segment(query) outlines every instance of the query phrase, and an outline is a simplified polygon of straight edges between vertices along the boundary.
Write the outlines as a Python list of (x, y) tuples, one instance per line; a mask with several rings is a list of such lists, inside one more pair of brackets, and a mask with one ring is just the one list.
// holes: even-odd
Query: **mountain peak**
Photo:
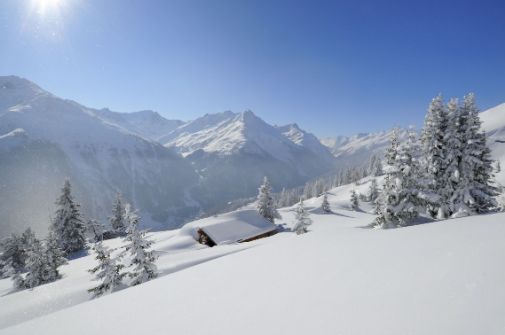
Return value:
[(241, 119), (242, 120), (246, 122), (248, 121), (260, 119), (250, 110), (246, 110), (242, 112), (239, 115)]
[(24, 78), (12, 75), (8, 76), (0, 76), (0, 90), (19, 91), (31, 91), (34, 93), (47, 93), (34, 83)]
[(35, 98), (42, 95), (48, 95), (50, 94), (32, 82), (23, 78), (15, 76), (0, 76), (0, 113), (10, 107), (31, 101)]

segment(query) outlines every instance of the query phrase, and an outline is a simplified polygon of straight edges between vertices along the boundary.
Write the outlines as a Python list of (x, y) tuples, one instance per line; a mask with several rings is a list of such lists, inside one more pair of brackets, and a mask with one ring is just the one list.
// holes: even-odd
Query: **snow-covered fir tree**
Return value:
[(295, 224), (293, 228), (293, 232), (294, 230), (298, 235), (301, 234), (308, 232), (308, 226), (312, 224), (312, 220), (310, 219), (309, 214), (305, 209), (304, 206), (303, 201), (301, 198), (296, 208), (295, 215)]
[[(431, 102), (426, 115), (424, 125), (421, 136), (421, 140), (423, 160), (423, 168), (428, 190), (437, 195), (439, 190), (444, 189), (446, 185), (445, 171), (447, 163), (445, 158), (446, 142), (445, 136), (448, 123), (447, 115), (442, 96), (440, 95), (435, 98)], [(440, 203), (429, 203), (427, 207), (429, 214), (433, 217), (437, 216), (440, 207)]]
[(458, 100), (453, 98), (449, 102), (447, 106), (447, 125), (444, 136), (445, 147), (443, 149), (444, 162), (445, 166), (443, 187), (430, 191), (435, 192), (440, 196), (437, 215), (437, 219), (445, 219), (451, 215), (451, 199), (460, 182), (460, 174), (459, 170), (461, 166), (463, 155), (463, 147), (465, 139), (460, 130), (461, 126), (461, 115)]
[(401, 146), (395, 164), (399, 170), (398, 179), (396, 181), (397, 186), (396, 191), (397, 191), (398, 203), (395, 209), (395, 215), (400, 219), (400, 225), (405, 225), (409, 223), (419, 215), (419, 211), (423, 206), (425, 197), (421, 183), (421, 167), (419, 161), (420, 155), (420, 151), (415, 130), (410, 129), (407, 142)]
[(421, 170), (419, 162), (419, 149), (415, 132), (410, 129), (408, 141), (402, 146), (399, 145), (397, 131), (394, 131), (391, 141), (391, 145), (386, 152), (387, 161), (386, 174), (382, 198), (380, 201), (382, 206), (378, 212), (379, 217), (377, 221), (383, 228), (389, 228), (407, 225), (418, 216), (424, 202), (424, 197), (420, 183), (421, 177)]
[(34, 241), (36, 240), (36, 237), (31, 228), (28, 228), (22, 233), (20, 241), (21, 245), (21, 248), (25, 250), (28, 250), (33, 242)]
[(112, 292), (117, 288), (121, 286), (123, 278), (125, 277), (126, 273), (122, 272), (124, 265), (120, 263), (118, 258), (111, 257), (111, 250), (108, 248), (100, 241), (95, 244), (93, 249), (96, 254), (95, 258), (98, 262), (98, 265), (88, 271), (95, 275), (95, 280), (99, 282), (99, 285), (93, 288), (88, 290), (95, 298), (104, 294)]
[(259, 214), (266, 219), (273, 223), (274, 223), (276, 218), (280, 218), (280, 215), (275, 207), (275, 203), (272, 197), (271, 192), (272, 192), (270, 184), (267, 177), (264, 178), (263, 184), (260, 186), (259, 191), (257, 203), (257, 209)]
[(385, 155), (385, 162), (384, 173), (385, 171), (384, 183), (380, 198), (376, 200), (376, 204), (380, 204), (379, 208), (376, 207), (377, 217), (375, 220), (375, 225), (384, 228), (396, 227), (399, 223), (399, 218), (397, 217), (395, 208), (398, 203), (397, 192), (397, 186), (396, 182), (399, 176), (400, 172), (397, 166), (397, 163), (399, 151), (398, 130), (394, 129), (391, 136), (390, 145), (386, 150)]
[(28, 255), (26, 263), (27, 274), (23, 280), (18, 279), (17, 286), (18, 284), (18, 288), (24, 287), (29, 288), (33, 288), (45, 282), (47, 271), (47, 267), (46, 258), (44, 253), (44, 249), (41, 242), (36, 239), (32, 241), (32, 245), (28, 251)]
[(24, 271), (27, 256), (25, 246), (21, 237), (15, 234), (11, 234), (11, 236), (6, 238), (1, 242), (0, 247), (0, 270), (1, 278), (6, 278), (12, 276), (16, 273), (20, 273)]
[(125, 208), (121, 193), (118, 192), (115, 199), (112, 210), (112, 214), (110, 218), (109, 217), (109, 222), (113, 232), (117, 235), (125, 235), (126, 233), (127, 225), (125, 221)]
[(353, 189), (352, 189), (350, 193), (350, 205), (351, 209), (355, 211), (359, 209), (359, 200), (357, 192)]
[(61, 194), (56, 203), (57, 209), (52, 224), (51, 229), (55, 235), (59, 246), (66, 254), (82, 250), (86, 247), (86, 229), (81, 216), (79, 208), (79, 204), (75, 202), (71, 193), (71, 185), (69, 180), (67, 178), (62, 189)]
[(126, 246), (126, 250), (129, 254), (131, 259), (130, 262), (129, 276), (132, 280), (130, 285), (137, 285), (157, 277), (157, 269), (155, 262), (157, 258), (153, 250), (149, 250), (153, 243), (153, 242), (146, 238), (146, 231), (139, 230), (138, 226), (139, 224), (140, 218), (131, 207), (131, 204), (126, 204), (125, 208), (126, 216), (126, 221), (128, 225), (126, 239), (128, 242)]
[(473, 94), (470, 94), (465, 97), (459, 113), (458, 135), (461, 143), (461, 158), (458, 165), (458, 169), (454, 171), (453, 182), (453, 191), (450, 201), (450, 212), (453, 217), (463, 216), (486, 212), (497, 206), (496, 199), (493, 197), (497, 195), (496, 188), (492, 185), (493, 173), (491, 154), (490, 150), (487, 146), (485, 133), (481, 131), (481, 122), (478, 114), (479, 112), (475, 104), (475, 98)]
[(379, 194), (379, 190), (376, 178), (372, 178), (368, 191), (368, 201), (372, 202), (373, 203), (378, 198)]
[(327, 198), (327, 193), (324, 193), (321, 205), (321, 209), (322, 209), (324, 213), (330, 213), (332, 212), (330, 206), (330, 205)]
[(54, 232), (50, 232), (46, 240), (44, 250), (45, 260), (46, 266), (46, 270), (44, 274), (44, 282), (51, 282), (61, 278), (59, 267), (67, 263), (67, 261), (64, 257), (64, 253), (59, 247), (57, 239)]

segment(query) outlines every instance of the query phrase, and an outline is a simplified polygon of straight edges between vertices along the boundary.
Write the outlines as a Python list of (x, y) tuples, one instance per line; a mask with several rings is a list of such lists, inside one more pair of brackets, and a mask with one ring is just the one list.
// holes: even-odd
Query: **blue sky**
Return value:
[(119, 111), (154, 109), (166, 117), (187, 120), (204, 114), (228, 110), (239, 111), (250, 109), (269, 122), (279, 124), (294, 122), (321, 136), (356, 133), (386, 129), (394, 125), (420, 125), (430, 99), (441, 91), (446, 97), (461, 96), (470, 91), (475, 92), (482, 110), (505, 101), (505, 1), (321, 1), (159, 0), (1, 0), (0, 5), (0, 75), (14, 74), (30, 79), (57, 95), (75, 100), (91, 107), (107, 107)]

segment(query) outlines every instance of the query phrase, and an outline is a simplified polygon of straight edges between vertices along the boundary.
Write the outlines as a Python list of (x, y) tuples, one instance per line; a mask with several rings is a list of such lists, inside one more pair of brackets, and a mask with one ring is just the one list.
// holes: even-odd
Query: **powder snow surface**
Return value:
[[(66, 277), (57, 282), (17, 293), (9, 293), (8, 281), (1, 281), (0, 317), (3, 327), (18, 323), (12, 327), (0, 330), (0, 334), (278, 334), (445, 334), (505, 334), (505, 269), (503, 265), (505, 252), (505, 214), (501, 213), (435, 222), (405, 228), (386, 230), (364, 228), (373, 218), (366, 203), (362, 213), (347, 210), (349, 193), (352, 188), (364, 194), (369, 182), (358, 185), (348, 185), (332, 190), (328, 198), (335, 213), (323, 214), (319, 208), (321, 198), (305, 201), (314, 222), (309, 233), (300, 236), (287, 232), (249, 243), (208, 248), (196, 244), (191, 236), (194, 225), (175, 231), (153, 234), (156, 250), (164, 254), (158, 262), (162, 273), (158, 279), (90, 301), (85, 289), (91, 287), (90, 276), (85, 272), (94, 262), (90, 256), (78, 259), (63, 268)], [(277, 222), (292, 226), (294, 218), (293, 208), (280, 210), (283, 218)], [(58, 312), (48, 314), (48, 305)], [(37, 314), (46, 316), (33, 319)]]

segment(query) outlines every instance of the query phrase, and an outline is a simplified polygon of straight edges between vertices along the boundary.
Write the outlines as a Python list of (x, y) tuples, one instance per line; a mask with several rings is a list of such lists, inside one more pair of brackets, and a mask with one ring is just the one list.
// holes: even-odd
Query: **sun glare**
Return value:
[(61, 7), (63, 4), (65, 0), (32, 0), (33, 7), (35, 8), (38, 14), (43, 16), (44, 15), (51, 12), (58, 11)]

